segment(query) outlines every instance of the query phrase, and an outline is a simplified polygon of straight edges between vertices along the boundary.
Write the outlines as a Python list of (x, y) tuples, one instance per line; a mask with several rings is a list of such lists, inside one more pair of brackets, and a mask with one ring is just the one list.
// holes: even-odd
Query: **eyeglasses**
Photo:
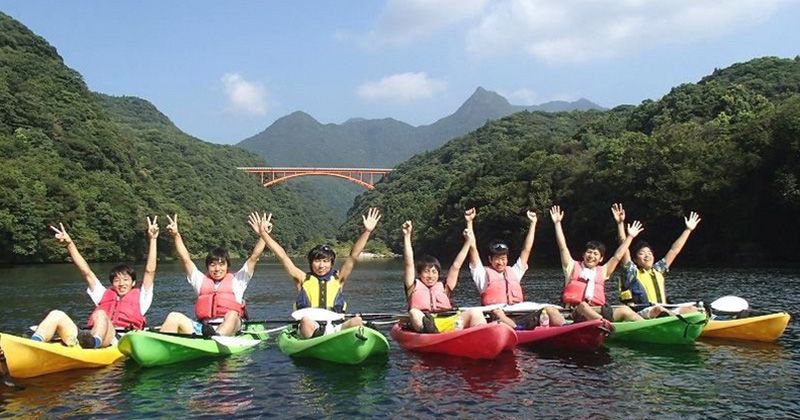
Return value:
[(504, 243), (495, 243), (490, 245), (490, 250), (495, 253), (500, 252), (508, 251), (508, 246)]

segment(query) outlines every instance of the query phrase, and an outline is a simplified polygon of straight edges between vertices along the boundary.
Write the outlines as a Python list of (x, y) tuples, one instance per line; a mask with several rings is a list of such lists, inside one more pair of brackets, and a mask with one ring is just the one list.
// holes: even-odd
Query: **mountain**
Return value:
[(55, 48), (11, 17), (0, 13), (0, 146), (4, 167), (0, 174), (0, 193), (6, 200), (0, 210), (0, 263), (61, 262), (66, 260), (65, 249), (54, 240), (48, 225), (62, 222), (87, 260), (117, 261), (141, 258), (145, 252), (145, 215), (160, 215), (159, 254), (174, 256), (174, 246), (165, 229), (165, 214), (179, 214), (180, 229), (190, 251), (201, 257), (213, 245), (227, 246), (233, 256), (247, 256), (258, 238), (246, 222), (250, 211), (270, 211), (276, 214), (276, 235), (290, 248), (305, 247), (307, 242), (334, 235), (331, 213), (300, 200), (287, 187), (264, 189), (254, 177), (239, 171), (235, 167), (265, 165), (263, 158), (237, 147), (208, 144), (182, 132), (149, 102), (135, 97), (113, 97), (89, 91), (80, 74), (66, 66)]
[(391, 118), (377, 119), (352, 118), (341, 124), (322, 124), (306, 113), (298, 111), (278, 119), (263, 132), (239, 142), (238, 146), (262, 156), (275, 166), (335, 166), (390, 167), (414, 155), (439, 146), (448, 140), (465, 134), (484, 125), (488, 121), (500, 118), (521, 111), (536, 111), (555, 112), (603, 108), (585, 99), (573, 102), (555, 101), (536, 106), (511, 105), (502, 95), (479, 87), (454, 113), (431, 124), (416, 127)]
[[(600, 239), (610, 246), (617, 242), (609, 204), (623, 202), (629, 219), (644, 221), (644, 238), (661, 257), (684, 229), (683, 217), (695, 210), (703, 219), (679, 257), (682, 263), (770, 266), (797, 264), (800, 247), (800, 103), (800, 56), (793, 59), (765, 57), (715, 70), (697, 83), (684, 83), (658, 100), (647, 100), (636, 106), (621, 106), (610, 110), (561, 113), (518, 113), (488, 123), (481, 128), (398, 165), (388, 179), (355, 199), (350, 218), (375, 205), (383, 210), (382, 224), (398, 228), (405, 219), (414, 221), (415, 247), (448, 261), (462, 243), (463, 210), (477, 207), (476, 234), (481, 250), (494, 238), (503, 238), (518, 250), (529, 227), (525, 209), (534, 209), (539, 215), (536, 236), (536, 260), (559, 264), (548, 208), (557, 203), (566, 213), (563, 225), (574, 256), (588, 239)], [(376, 235), (398, 252), (403, 248), (399, 228), (379, 230)], [(358, 227), (349, 221), (340, 235), (352, 236)]]

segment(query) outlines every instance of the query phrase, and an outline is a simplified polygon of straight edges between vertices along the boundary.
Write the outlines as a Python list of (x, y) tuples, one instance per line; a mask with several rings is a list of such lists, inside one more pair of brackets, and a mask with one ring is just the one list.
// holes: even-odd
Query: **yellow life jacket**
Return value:
[(346, 312), (347, 305), (342, 294), (342, 284), (336, 274), (331, 275), (329, 281), (322, 281), (311, 273), (307, 273), (307, 275), (301, 286), (297, 299), (294, 305), (294, 310), (306, 308), (322, 308), (338, 312)]
[(645, 270), (637, 269), (637, 279), (646, 292), (648, 300), (653, 303), (662, 304), (666, 304), (667, 302), (665, 287), (665, 279), (662, 273), (651, 268), (650, 270)]

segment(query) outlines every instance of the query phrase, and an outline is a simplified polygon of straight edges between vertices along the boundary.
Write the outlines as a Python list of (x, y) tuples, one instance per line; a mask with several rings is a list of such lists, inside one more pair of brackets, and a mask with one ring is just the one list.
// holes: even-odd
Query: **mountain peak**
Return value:
[(467, 116), (474, 115), (480, 115), (485, 117), (494, 118), (502, 114), (506, 114), (508, 109), (512, 107), (506, 98), (493, 91), (486, 90), (482, 87), (478, 87), (475, 91), (461, 106), (453, 115)]

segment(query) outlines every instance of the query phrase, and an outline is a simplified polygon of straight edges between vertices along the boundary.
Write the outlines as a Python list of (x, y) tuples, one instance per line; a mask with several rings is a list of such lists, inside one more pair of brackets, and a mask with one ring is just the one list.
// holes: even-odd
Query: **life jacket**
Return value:
[[(581, 272), (584, 267), (582, 262), (576, 261), (573, 268), (569, 281), (563, 289), (562, 298), (563, 303), (570, 305), (576, 305), (586, 300), (585, 295), (588, 284), (588, 280), (580, 277)], [(606, 301), (604, 291), (604, 286), (605, 280), (603, 271), (601, 266), (596, 266), (593, 271), (595, 275), (595, 283), (593, 297), (588, 303), (595, 306), (600, 306), (604, 305)]]
[(504, 304), (515, 304), (524, 301), (520, 280), (517, 271), (507, 265), (502, 273), (497, 271), (491, 267), (485, 267), (487, 282), (486, 288), (481, 294), (481, 299), (482, 305), (488, 305), (501, 303)]
[(139, 330), (143, 329), (146, 323), (146, 319), (142, 313), (140, 303), (140, 288), (133, 288), (121, 298), (114, 289), (108, 288), (104, 293), (101, 299), (89, 318), (88, 324), (89, 328), (93, 328), (93, 323), (92, 319), (95, 313), (101, 310), (104, 311), (111, 321), (115, 328), (124, 329), (134, 329)]
[(330, 275), (329, 280), (325, 281), (320, 279), (312, 273), (307, 273), (306, 277), (302, 284), (296, 301), (294, 305), (295, 310), (312, 307), (313, 308), (322, 308), (341, 313), (345, 312), (347, 308), (342, 292), (342, 284), (336, 273)]
[(433, 286), (429, 287), (416, 278), (412, 294), (408, 299), (409, 309), (415, 308), (425, 311), (435, 311), (447, 309), (451, 309), (452, 307), (450, 300), (446, 293), (444, 283), (437, 281)]
[(245, 305), (237, 301), (233, 289), (234, 275), (231, 273), (227, 273), (220, 282), (216, 282), (206, 275), (203, 280), (195, 307), (195, 315), (197, 320), (202, 321), (218, 318), (223, 318), (230, 311), (234, 311), (238, 313), (240, 317), (245, 317)]
[(662, 272), (651, 269), (649, 270), (637, 269), (637, 280), (644, 290), (645, 290), (648, 302), (635, 302), (638, 303), (644, 303), (667, 304), (667, 298), (665, 288), (665, 279)]

